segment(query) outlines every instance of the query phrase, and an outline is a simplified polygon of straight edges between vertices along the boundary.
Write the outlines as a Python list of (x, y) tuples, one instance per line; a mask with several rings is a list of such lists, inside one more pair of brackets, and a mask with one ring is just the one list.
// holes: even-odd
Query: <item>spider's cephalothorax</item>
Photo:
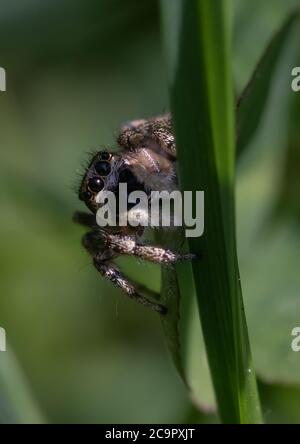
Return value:
[(150, 293), (146, 289), (128, 280), (126, 276), (121, 273), (113, 263), (113, 259), (122, 254), (136, 256), (146, 260), (162, 264), (173, 264), (178, 261), (193, 259), (193, 255), (176, 253), (158, 246), (147, 245), (142, 242), (143, 227), (121, 226), (100, 228), (96, 222), (96, 213), (99, 206), (97, 196), (102, 190), (111, 191), (117, 195), (119, 183), (126, 183), (128, 191), (142, 190), (148, 193), (152, 191), (172, 190), (176, 188), (176, 151), (170, 114), (146, 120), (137, 120), (129, 122), (123, 126), (117, 140), (120, 149), (120, 153), (98, 152), (92, 159), (83, 178), (79, 192), (79, 198), (85, 203), (92, 213), (76, 212), (74, 216), (75, 221), (91, 229), (83, 236), (83, 245), (92, 256), (95, 267), (102, 275), (110, 280), (125, 292), (128, 296), (162, 314), (166, 313), (166, 307), (150, 299), (145, 293)]

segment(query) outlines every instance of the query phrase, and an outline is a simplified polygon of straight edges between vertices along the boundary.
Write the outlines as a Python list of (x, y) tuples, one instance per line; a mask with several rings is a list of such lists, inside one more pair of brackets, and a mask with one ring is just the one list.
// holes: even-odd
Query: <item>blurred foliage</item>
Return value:
[(44, 422), (44, 419), (37, 406), (34, 400), (27, 381), (14, 355), (10, 349), (8, 344), (5, 352), (2, 352), (0, 362), (0, 413), (0, 424), (31, 423), (39, 424)]
[(282, 57), (287, 47), (290, 43), (290, 35), (299, 19), (298, 11), (292, 13), (272, 38), (255, 69), (247, 85), (237, 100), (237, 156), (241, 156), (245, 148), (249, 145), (254, 134), (261, 123), (263, 113), (265, 110), (267, 101), (272, 90), (273, 78), (277, 71)]
[[(72, 224), (72, 212), (81, 206), (73, 189), (80, 176), (80, 164), (86, 160), (85, 152), (103, 146), (115, 146), (114, 135), (119, 123), (130, 118), (157, 114), (168, 107), (164, 60), (161, 51), (158, 10), (154, 0), (86, 0), (6, 1), (1, 2), (0, 31), (0, 64), (7, 69), (7, 92), (0, 95), (0, 183), (1, 209), (0, 325), (6, 329), (7, 337), (21, 367), (14, 361), (5, 363), (1, 352), (0, 422), (165, 422), (216, 421), (213, 416), (206, 417), (193, 409), (166, 353), (157, 316), (129, 301), (97, 275), (80, 244), (82, 229)], [(290, 217), (274, 227), (272, 233), (263, 229), (276, 200), (283, 177), (282, 168), (290, 168), (286, 160), (288, 104), (284, 105), (287, 86), (282, 73), (275, 86), (276, 90), (263, 123), (264, 128), (253, 141), (240, 166), (238, 196), (240, 203), (238, 218), (241, 269), (255, 363), (259, 374), (270, 383), (260, 386), (267, 421), (300, 421), (299, 390), (285, 387), (284, 383), (299, 384), (300, 357), (290, 351), (290, 331), (299, 321), (299, 275), (297, 268), (299, 229)], [(258, 0), (236, 1), (235, 56), (235, 75), (237, 92), (244, 86), (268, 40), (297, 2), (292, 0), (272, 0), (272, 8)], [(131, 275), (155, 289), (159, 288), (159, 268), (144, 263), (122, 260), (122, 264)], [(15, 395), (27, 384), (22, 400)], [(299, 172), (300, 164), (293, 160), (293, 168)], [(14, 403), (22, 406), (22, 418)], [(281, 383), (274, 387), (270, 381)]]

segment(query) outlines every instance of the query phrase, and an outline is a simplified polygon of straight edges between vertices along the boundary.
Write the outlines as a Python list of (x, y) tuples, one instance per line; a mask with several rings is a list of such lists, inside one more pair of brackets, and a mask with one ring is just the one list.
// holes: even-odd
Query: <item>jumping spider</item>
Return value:
[(117, 139), (120, 152), (114, 153), (99, 151), (92, 159), (83, 178), (79, 192), (79, 197), (91, 211), (91, 213), (79, 212), (74, 213), (74, 221), (91, 229), (83, 237), (83, 245), (92, 256), (94, 265), (101, 275), (110, 280), (131, 298), (161, 314), (165, 314), (167, 310), (165, 306), (152, 300), (147, 296), (143, 295), (139, 285), (128, 280), (113, 263), (113, 259), (120, 255), (131, 255), (160, 264), (173, 264), (181, 260), (191, 260), (195, 256), (191, 254), (181, 254), (156, 246), (143, 244), (144, 227), (121, 226), (100, 228), (96, 222), (96, 213), (99, 206), (96, 201), (97, 194), (102, 190), (109, 190), (117, 194), (118, 184), (122, 182), (127, 184), (128, 192), (142, 190), (146, 192), (177, 189), (176, 170), (176, 150), (172, 127), (171, 116), (165, 115), (145, 120), (136, 120), (129, 122), (122, 127)]

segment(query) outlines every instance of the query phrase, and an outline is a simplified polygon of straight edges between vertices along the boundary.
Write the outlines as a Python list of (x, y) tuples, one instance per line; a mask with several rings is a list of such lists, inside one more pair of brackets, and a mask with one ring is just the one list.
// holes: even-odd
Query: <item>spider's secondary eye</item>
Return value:
[(100, 176), (107, 176), (109, 173), (111, 168), (109, 163), (106, 161), (100, 161), (95, 164), (95, 169)]
[(110, 159), (111, 155), (111, 154), (105, 151), (104, 151), (100, 153), (100, 156), (101, 160), (106, 161), (108, 161)]
[(85, 201), (87, 201), (91, 199), (92, 195), (93, 194), (89, 191), (85, 191), (81, 192), (79, 196), (80, 200)]
[(102, 180), (100, 178), (94, 177), (90, 179), (89, 178), (88, 185), (89, 189), (94, 192), (98, 192), (102, 190), (103, 186), (104, 185)]

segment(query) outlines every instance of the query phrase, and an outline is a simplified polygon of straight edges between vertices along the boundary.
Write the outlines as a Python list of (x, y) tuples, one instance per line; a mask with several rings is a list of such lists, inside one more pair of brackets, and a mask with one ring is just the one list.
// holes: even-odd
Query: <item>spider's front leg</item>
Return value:
[(116, 285), (132, 299), (141, 304), (163, 315), (166, 314), (167, 310), (165, 306), (161, 304), (153, 302), (144, 296), (138, 293), (136, 289), (135, 284), (132, 283), (112, 264), (102, 260), (100, 255), (94, 257), (93, 261), (96, 268), (100, 273), (103, 276), (108, 279)]
[(108, 279), (122, 290), (127, 296), (141, 304), (161, 314), (166, 314), (167, 310), (165, 306), (161, 304), (152, 301), (148, 298), (140, 294), (138, 290), (140, 286), (130, 281), (126, 276), (121, 273), (112, 261), (112, 259), (118, 255), (117, 252), (111, 249), (107, 240), (107, 236), (105, 230), (95, 230), (85, 234), (83, 238), (83, 245), (93, 257), (93, 262), (95, 267), (103, 277)]
[(188, 253), (184, 254), (178, 253), (161, 247), (150, 245), (146, 245), (142, 243), (138, 243), (133, 237), (116, 235), (111, 234), (107, 233), (105, 240), (107, 246), (112, 250), (120, 254), (130, 255), (138, 257), (142, 259), (150, 261), (156, 263), (168, 265), (174, 264), (181, 261), (192, 260), (196, 259), (196, 255)]
[(152, 146), (152, 148), (158, 148), (160, 152), (163, 152), (172, 158), (176, 158), (176, 151), (175, 140), (172, 128), (172, 120), (170, 114), (167, 114), (147, 119), (134, 120), (123, 125), (120, 133), (117, 139), (119, 146), (123, 149), (131, 151), (143, 147)]

